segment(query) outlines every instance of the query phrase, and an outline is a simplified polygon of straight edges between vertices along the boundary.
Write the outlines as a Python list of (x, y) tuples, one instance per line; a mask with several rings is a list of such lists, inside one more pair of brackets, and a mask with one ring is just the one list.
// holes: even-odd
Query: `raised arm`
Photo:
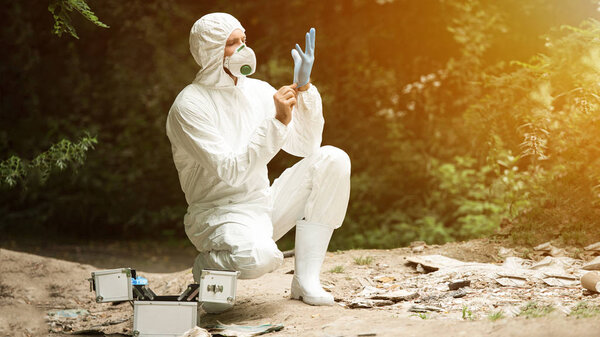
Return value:
[(200, 107), (174, 106), (169, 113), (167, 121), (167, 134), (171, 141), (181, 147), (189, 154), (202, 166), (231, 186), (238, 186), (244, 183), (257, 168), (264, 167), (276, 154), (281, 148), (285, 141), (289, 128), (274, 117), (265, 119), (251, 136), (246, 147), (239, 153), (234, 152), (217, 129), (207, 113)]
[(293, 120), (291, 124), (289, 135), (283, 146), (283, 150), (291, 154), (302, 157), (308, 156), (318, 150), (321, 145), (324, 126), (324, 121), (321, 97), (316, 87), (309, 83), (308, 91), (298, 91), (298, 100), (293, 112)]

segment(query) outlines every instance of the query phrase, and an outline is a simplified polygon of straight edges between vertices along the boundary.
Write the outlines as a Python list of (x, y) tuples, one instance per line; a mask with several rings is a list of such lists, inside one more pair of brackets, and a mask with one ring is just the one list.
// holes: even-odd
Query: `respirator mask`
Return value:
[(225, 57), (224, 63), (224, 67), (228, 69), (231, 73), (233, 75), (237, 77), (242, 76), (248, 76), (254, 73), (256, 69), (256, 57), (254, 51), (249, 47), (243, 44), (236, 49), (234, 53), (230, 56)]

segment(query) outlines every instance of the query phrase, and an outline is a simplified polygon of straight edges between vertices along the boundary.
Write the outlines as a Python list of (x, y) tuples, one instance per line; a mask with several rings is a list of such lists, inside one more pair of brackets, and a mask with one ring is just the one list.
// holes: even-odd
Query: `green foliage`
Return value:
[(488, 315), (488, 319), (493, 322), (494, 322), (500, 319), (505, 318), (504, 313), (502, 310), (498, 310), (500, 311), (493, 312)]
[(600, 315), (600, 306), (589, 303), (584, 301), (585, 302), (580, 302), (575, 306), (574, 306), (569, 314), (570, 317), (574, 317), (578, 319), (583, 318), (587, 318), (594, 317)]
[(344, 271), (345, 271), (343, 266), (342, 265), (338, 265), (328, 271), (331, 273), (344, 273)]
[(86, 135), (80, 139), (76, 144), (66, 139), (54, 144), (46, 151), (36, 156), (33, 160), (29, 161), (24, 160), (14, 155), (0, 163), (0, 174), (1, 184), (11, 187), (23, 182), (33, 174), (42, 184), (46, 182), (51, 173), (56, 169), (61, 170), (65, 169), (70, 165), (75, 168), (83, 164), (85, 160), (87, 151), (94, 148), (94, 144), (97, 144), (97, 138)]
[(373, 261), (373, 257), (369, 256), (362, 256), (354, 258), (354, 262), (358, 265), (370, 265)]
[(440, 210), (436, 213), (446, 215), (442, 222), (455, 224), (449, 233), (454, 239), (465, 239), (490, 235), (496, 230), (502, 219), (512, 217), (528, 205), (526, 188), (530, 175), (526, 172), (520, 172), (516, 163), (518, 159), (509, 153), (503, 153), (502, 158), (497, 158), (496, 163), (477, 165), (476, 160), (469, 157), (455, 157), (453, 162), (441, 164), (436, 160), (432, 160), (432, 176), (436, 178), (439, 189), (432, 192), (431, 198), (436, 201), (441, 200), (449, 200), (445, 203), (432, 203), (432, 207), (435, 211), (437, 204), (445, 208)]
[(528, 61), (490, 57), (505, 33), (518, 34), (518, 27), (508, 17), (544, 10), (539, 2), (530, 7), (506, 2), (502, 4), (474, 1), (445, 1), (450, 18), (447, 28), (459, 46), (460, 54), (435, 71), (418, 76), (418, 80), (407, 84), (389, 103), (378, 106), (379, 115), (387, 122), (388, 133), (380, 142), (382, 150), (376, 154), (387, 159), (379, 165), (375, 163), (353, 179), (353, 194), (345, 226), (351, 227), (344, 243), (336, 248), (371, 247), (395, 247), (419, 239), (433, 244), (491, 235), (503, 223), (512, 224), (511, 238), (517, 243), (533, 244), (558, 238), (568, 244), (584, 245), (600, 236), (600, 205), (599, 122), (597, 111), (600, 106), (597, 79), (600, 61), (597, 35), (600, 30), (597, 20), (585, 20), (579, 27), (563, 26), (544, 35), (544, 50), (520, 56)]
[[(598, 182), (600, 141), (596, 135), (600, 132), (600, 124), (596, 112), (600, 106), (600, 95), (596, 77), (591, 74), (600, 72), (600, 43), (597, 38), (600, 28), (600, 22), (588, 19), (576, 28), (554, 30), (546, 36), (547, 55), (533, 57), (528, 66), (497, 76), (492, 85), (494, 89), (500, 90), (504, 101), (511, 101), (511, 97), (523, 97), (510, 106), (518, 119), (523, 137), (522, 156), (530, 158), (529, 169), (539, 177), (529, 185), (530, 195), (530, 208), (516, 216), (516, 226), (513, 237), (517, 243), (524, 243), (522, 238), (535, 237), (534, 242), (560, 238), (567, 244), (583, 245), (590, 242), (590, 237), (599, 237), (598, 220), (600, 216)], [(506, 113), (506, 103), (487, 106), (498, 113), (494, 118), (497, 124)], [(524, 94), (524, 84), (537, 89)]]
[(473, 314), (471, 310), (465, 305), (463, 305), (462, 310), (462, 319), (465, 320), (474, 320)]
[(520, 313), (516, 316), (520, 317), (531, 318), (536, 318), (545, 316), (549, 314), (556, 309), (551, 305), (542, 305), (536, 302), (529, 302), (524, 306), (522, 307)]
[(48, 9), (52, 14), (54, 21), (53, 33), (61, 37), (63, 33), (67, 33), (76, 38), (79, 39), (79, 38), (73, 25), (70, 15), (74, 10), (80, 13), (84, 18), (100, 27), (107, 28), (110, 27), (101, 22), (88, 5), (85, 0), (50, 0), (48, 7)]
[[(259, 63), (255, 77), (278, 87), (290, 83), (292, 64), (289, 50), (311, 25), (319, 30), (319, 50), (312, 77), (322, 96), (326, 125), (322, 143), (342, 147), (352, 158), (351, 198), (344, 224), (334, 235), (329, 249), (399, 247), (416, 240), (438, 243), (490, 235), (501, 223), (512, 224), (511, 239), (530, 244), (555, 238), (566, 243), (585, 244), (600, 237), (600, 158), (598, 108), (598, 22), (586, 18), (598, 18), (597, 5), (587, 0), (477, 1), (316, 1), (283, 3), (270, 1), (230, 2), (107, 0), (94, 10), (105, 22), (115, 22), (110, 30), (98, 30), (95, 25), (79, 25), (79, 21), (99, 22), (84, 1), (11, 1), (1, 8), (5, 19), (1, 40), (11, 52), (1, 55), (0, 158), (35, 157), (39, 148), (50, 148), (57, 139), (71, 139), (85, 128), (103, 144), (90, 154), (76, 176), (56, 174), (42, 188), (4, 189), (0, 197), (0, 228), (18, 233), (47, 231), (84, 237), (123, 237), (158, 236), (174, 242), (185, 237), (182, 220), (187, 205), (174, 168), (170, 146), (164, 132), (165, 116), (177, 93), (192, 80), (198, 68), (189, 54), (188, 37), (191, 24), (205, 13), (220, 11), (232, 13), (244, 26)], [(281, 153), (268, 166), (271, 181), (300, 159)], [(48, 9), (55, 15), (56, 34), (69, 33), (89, 37), (91, 44), (56, 38), (48, 29)], [(27, 173), (27, 166), (16, 159), (4, 162), (15, 178)], [(298, 14), (305, 5), (312, 8), (310, 15)], [(340, 31), (340, 21), (354, 22)]]

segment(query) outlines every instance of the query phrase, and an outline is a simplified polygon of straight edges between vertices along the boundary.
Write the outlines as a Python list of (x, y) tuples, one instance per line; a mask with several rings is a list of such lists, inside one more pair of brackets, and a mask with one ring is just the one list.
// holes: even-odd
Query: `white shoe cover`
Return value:
[(333, 230), (333, 228), (322, 224), (306, 222), (305, 220), (298, 220), (296, 226), (295, 249), (295, 270), (291, 288), (291, 298), (301, 300), (306, 303), (312, 305), (334, 305), (334, 299), (332, 295), (324, 290), (321, 285), (319, 276), (321, 268)]

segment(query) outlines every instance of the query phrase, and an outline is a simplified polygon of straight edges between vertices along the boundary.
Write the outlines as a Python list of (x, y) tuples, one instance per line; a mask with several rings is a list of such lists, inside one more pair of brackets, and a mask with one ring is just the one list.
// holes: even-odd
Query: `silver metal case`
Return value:
[(133, 299), (131, 276), (131, 268), (121, 268), (117, 269), (95, 271), (91, 273), (96, 293), (96, 302), (128, 301)]
[(237, 278), (239, 275), (239, 271), (226, 271), (206, 270), (202, 270), (199, 288), (199, 302), (206, 303), (218, 303), (230, 305), (234, 304), (236, 296), (236, 290)]
[(137, 336), (141, 337), (148, 336), (180, 336), (197, 325), (197, 318), (198, 302), (158, 301), (134, 301), (134, 319), (133, 336)]

